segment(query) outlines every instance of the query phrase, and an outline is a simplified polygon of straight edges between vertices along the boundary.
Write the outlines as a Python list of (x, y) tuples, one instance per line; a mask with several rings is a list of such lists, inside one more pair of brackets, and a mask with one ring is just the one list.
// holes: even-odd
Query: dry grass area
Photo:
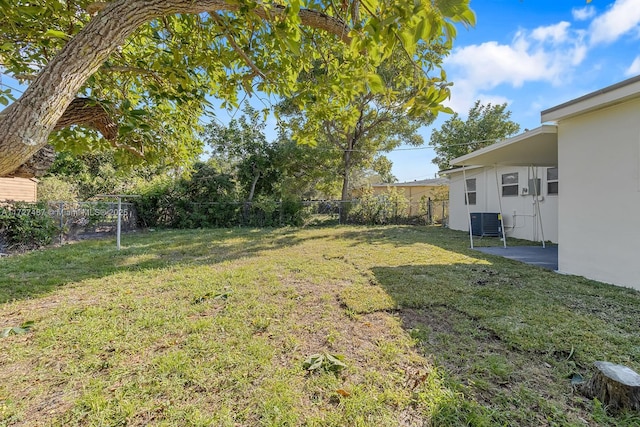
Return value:
[[(468, 250), (464, 234), (430, 227), (338, 227), (300, 229), (167, 231), (124, 237), (124, 250), (116, 252), (111, 241), (95, 241), (0, 259), (0, 329), (34, 323), (23, 333), (0, 338), (0, 425), (23, 426), (125, 425), (200, 426), (447, 426), (640, 425), (640, 419), (632, 414), (610, 415), (599, 402), (586, 399), (572, 389), (571, 378), (590, 376), (593, 360), (610, 360), (640, 370), (640, 338), (637, 334), (640, 310), (640, 293), (566, 276)], [(312, 355), (323, 355), (325, 362), (308, 371), (304, 362)]]

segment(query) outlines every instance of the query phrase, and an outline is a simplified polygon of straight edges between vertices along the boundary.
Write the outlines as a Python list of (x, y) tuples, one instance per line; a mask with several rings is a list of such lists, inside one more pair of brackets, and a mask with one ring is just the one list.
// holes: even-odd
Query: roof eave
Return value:
[(560, 121), (581, 114), (615, 105), (640, 96), (640, 75), (639, 75), (575, 99), (545, 110), (541, 112), (541, 120), (543, 123)]
[(537, 137), (545, 135), (557, 134), (557, 126), (553, 125), (544, 125), (534, 129), (480, 149), (466, 155), (456, 158), (451, 161), (452, 166), (459, 166), (483, 165), (486, 163), (478, 162), (478, 158), (513, 145), (517, 143), (521, 143), (529, 140), (533, 140)]

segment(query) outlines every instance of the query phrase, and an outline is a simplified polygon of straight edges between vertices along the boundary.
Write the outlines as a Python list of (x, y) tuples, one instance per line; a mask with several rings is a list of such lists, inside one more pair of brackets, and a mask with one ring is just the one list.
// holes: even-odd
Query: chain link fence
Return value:
[[(61, 235), (68, 239), (74, 239), (90, 237), (96, 235), (115, 234), (117, 225), (118, 211), (118, 202), (51, 202), (47, 204), (50, 209), (50, 214), (61, 230)], [(138, 228), (138, 218), (135, 204), (122, 202), (120, 210), (121, 220), (121, 228), (122, 232), (133, 231)]]
[[(350, 224), (371, 225), (403, 224), (410, 225), (433, 225), (448, 226), (448, 201), (436, 201), (428, 199), (415, 202), (378, 197), (343, 201), (333, 200), (289, 201), (262, 200), (258, 202), (195, 203), (183, 201), (157, 205), (152, 209), (133, 203), (121, 203), (121, 228), (123, 232), (133, 231), (140, 227), (185, 228), (245, 226), (254, 227), (265, 227)], [(59, 242), (116, 234), (118, 206), (115, 202), (61, 202), (32, 203), (22, 202), (0, 204), (0, 253), (3, 246), (19, 245), (28, 241)]]
[[(54, 231), (55, 239), (61, 242), (111, 234), (115, 234), (116, 230), (118, 213), (118, 204), (114, 202), (74, 202), (57, 201), (32, 203), (26, 202), (9, 202), (0, 204), (0, 232), (6, 236), (18, 233), (29, 235), (45, 228), (50, 231)], [(121, 231), (132, 231), (138, 229), (138, 218), (136, 208), (133, 203), (121, 203)]]
[(328, 223), (374, 225), (396, 224), (417, 225), (438, 225), (446, 227), (448, 223), (449, 205), (448, 201), (437, 201), (429, 199), (417, 202), (388, 200), (383, 197), (374, 199), (356, 199), (348, 201), (331, 200), (311, 201), (303, 202), (307, 215), (307, 223)]

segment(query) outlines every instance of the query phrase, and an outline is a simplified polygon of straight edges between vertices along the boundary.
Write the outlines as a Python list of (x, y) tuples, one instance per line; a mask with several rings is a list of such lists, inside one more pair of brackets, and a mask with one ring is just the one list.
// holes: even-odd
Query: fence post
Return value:
[(445, 227), (446, 223), (445, 216), (445, 202), (443, 199), (442, 204), (442, 227)]
[(117, 223), (116, 230), (117, 250), (121, 250), (121, 205), (122, 205), (121, 201), (121, 197), (118, 197), (117, 206)]
[(64, 202), (60, 202), (59, 205), (60, 225), (59, 229), (60, 229), (59, 239), (60, 237), (60, 245), (64, 244), (63, 243), (63, 236), (64, 230), (63, 232), (64, 224), (64, 216), (63, 218), (64, 212)]
[(427, 224), (429, 225), (433, 225), (433, 202), (431, 198), (429, 197), (427, 201)]

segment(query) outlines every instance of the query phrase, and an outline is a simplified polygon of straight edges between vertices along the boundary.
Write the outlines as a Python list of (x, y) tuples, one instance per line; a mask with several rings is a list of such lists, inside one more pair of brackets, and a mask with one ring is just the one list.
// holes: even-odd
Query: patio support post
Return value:
[(537, 176), (538, 172), (537, 167), (531, 166), (533, 174), (535, 205), (538, 222), (540, 226), (542, 246), (544, 248), (546, 247), (545, 242), (543, 227), (543, 222), (542, 222), (538, 191), (537, 184), (538, 177)]
[(468, 193), (465, 164), (464, 166), (463, 164), (462, 170), (463, 174), (464, 188), (464, 197), (465, 203), (467, 210), (467, 218), (469, 227), (470, 247), (472, 249), (474, 248), (474, 244), (472, 231), (472, 227), (470, 213), (469, 202), (468, 197)]
[(498, 180), (498, 166), (496, 163), (494, 166), (495, 177), (496, 181), (497, 195), (499, 203), (500, 217), (501, 230), (502, 234), (503, 246), (506, 250), (507, 245), (505, 229), (503, 215), (502, 199), (500, 190), (500, 186)]

